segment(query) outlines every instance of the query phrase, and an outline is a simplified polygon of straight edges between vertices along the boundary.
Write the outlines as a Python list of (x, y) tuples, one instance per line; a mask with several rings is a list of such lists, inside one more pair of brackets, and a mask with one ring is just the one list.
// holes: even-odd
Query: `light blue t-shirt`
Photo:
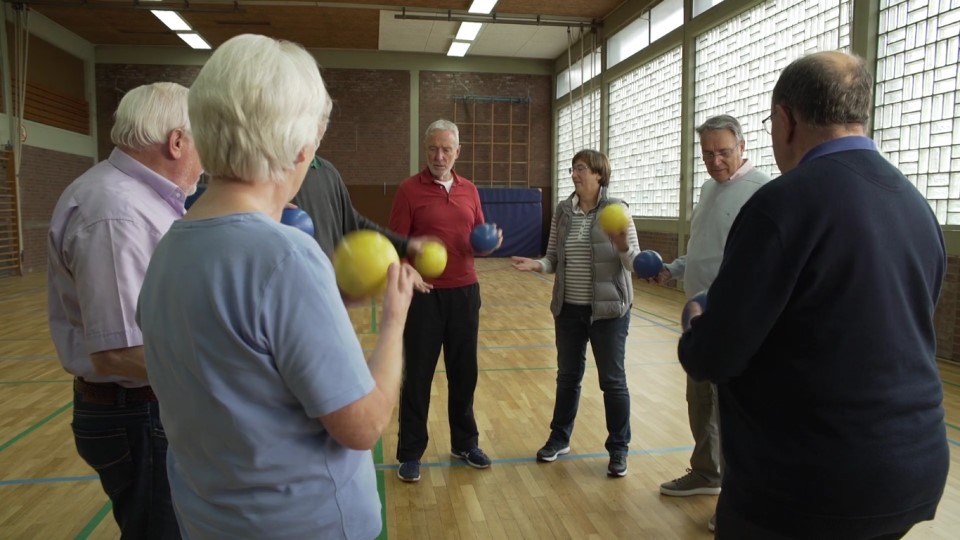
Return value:
[(160, 401), (162, 421), (168, 437), (168, 473), (177, 516), (185, 538), (374, 538), (381, 530), (380, 505), (371, 453), (341, 447), (316, 418), (333, 412), (370, 393), (375, 384), (337, 288), (331, 264), (312, 237), (255, 212), (202, 220), (176, 222), (158, 245), (146, 273), (138, 309), (150, 382)]

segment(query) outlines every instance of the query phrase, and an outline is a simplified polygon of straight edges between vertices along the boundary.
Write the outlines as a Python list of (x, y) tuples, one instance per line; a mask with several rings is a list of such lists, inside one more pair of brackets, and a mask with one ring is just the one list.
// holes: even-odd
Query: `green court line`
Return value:
[(73, 405), (72, 400), (46, 417), (42, 419), (33, 425), (6, 442), (0, 445), (0, 452), (4, 451), (7, 448), (28, 435), (48, 422), (68, 409)]
[(960, 425), (953, 424), (948, 422), (945, 422), (945, 425), (951, 428), (956, 430), (960, 430)]
[(9, 384), (13, 385), (26, 384), (35, 384), (58, 383), (72, 383), (74, 379), (63, 379), (61, 380), (34, 380), (14, 381), (10, 381), (0, 380), (0, 384)]
[(86, 540), (90, 535), (99, 525), (107, 514), (112, 510), (112, 504), (109, 500), (100, 510), (96, 515), (94, 515), (84, 528), (79, 532), (75, 538), (75, 540)]
[[(387, 529), (386, 500), (385, 472), (378, 467), (376, 473), (377, 488), (380, 500), (381, 508), (381, 513), (382, 529), (376, 540), (388, 540)], [(377, 441), (373, 451), (373, 458), (375, 467), (383, 464), (383, 453), (382, 438)]]
[(956, 387), (960, 387), (960, 384), (956, 383), (957, 382), (948, 381), (944, 379), (942, 379), (943, 384)]
[(376, 300), (371, 297), (371, 333), (376, 335), (377, 331), (377, 317)]

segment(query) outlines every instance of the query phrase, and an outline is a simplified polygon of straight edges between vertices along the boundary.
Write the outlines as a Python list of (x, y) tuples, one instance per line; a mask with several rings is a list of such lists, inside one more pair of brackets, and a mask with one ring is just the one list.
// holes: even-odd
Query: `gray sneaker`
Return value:
[(676, 479), (661, 484), (660, 493), (664, 495), (680, 497), (699, 495), (718, 495), (721, 491), (720, 485), (709, 481), (701, 475), (687, 468), (687, 474)]
[(568, 454), (570, 450), (569, 444), (562, 443), (551, 440), (548, 440), (546, 444), (537, 452), (536, 457), (538, 461), (545, 462), (553, 462), (561, 455)]
[(398, 478), (405, 482), (417, 482), (421, 479), (420, 470), (420, 461), (417, 460), (402, 462), (398, 470)]
[(609, 461), (607, 475), (613, 477), (624, 477), (627, 473), (627, 458), (626, 454), (617, 452), (618, 453), (611, 453)]

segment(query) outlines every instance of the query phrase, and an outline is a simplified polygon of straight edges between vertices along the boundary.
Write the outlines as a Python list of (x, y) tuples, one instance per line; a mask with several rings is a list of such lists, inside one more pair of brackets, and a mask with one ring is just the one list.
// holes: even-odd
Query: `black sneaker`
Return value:
[(459, 451), (451, 450), (451, 455), (456, 458), (466, 461), (467, 464), (473, 468), (482, 469), (488, 468), (492, 462), (478, 446), (474, 448), (466, 451)]
[(549, 439), (544, 446), (537, 452), (536, 457), (538, 461), (545, 462), (553, 462), (561, 455), (568, 454), (570, 450), (570, 446), (568, 444), (557, 442)]
[(417, 460), (402, 462), (398, 470), (398, 475), (399, 479), (405, 482), (417, 482), (421, 479), (420, 472), (420, 461)]
[(625, 453), (611, 453), (608, 468), (608, 475), (612, 477), (624, 477), (627, 473), (627, 457)]

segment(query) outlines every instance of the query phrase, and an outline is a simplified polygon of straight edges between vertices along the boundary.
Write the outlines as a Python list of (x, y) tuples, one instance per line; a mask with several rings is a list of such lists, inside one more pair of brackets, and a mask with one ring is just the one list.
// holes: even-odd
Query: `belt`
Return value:
[(156, 402), (157, 398), (150, 386), (127, 388), (115, 383), (90, 383), (78, 377), (74, 379), (74, 389), (84, 402), (101, 405), (122, 405), (133, 402)]

